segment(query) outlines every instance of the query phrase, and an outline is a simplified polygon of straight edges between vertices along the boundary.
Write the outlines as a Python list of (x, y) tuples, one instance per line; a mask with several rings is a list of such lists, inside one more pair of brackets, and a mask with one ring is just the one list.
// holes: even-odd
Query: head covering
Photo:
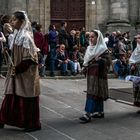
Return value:
[(140, 62), (140, 44), (137, 43), (137, 46), (131, 55), (130, 60), (129, 58), (129, 63), (135, 63), (133, 64), (138, 63)]
[(90, 42), (90, 44), (87, 48), (84, 58), (84, 61), (83, 66), (88, 66), (88, 62), (95, 58), (99, 57), (99, 56), (107, 50), (108, 50), (108, 49), (104, 41), (104, 39), (102, 33), (98, 30), (93, 30), (98, 33), (98, 35), (97, 42), (95, 46), (92, 46)]
[(35, 49), (37, 50), (35, 51), (40, 52), (40, 49), (38, 48)]
[(25, 16), (25, 20), (21, 26), (19, 30), (15, 29), (13, 34), (13, 38), (11, 42), (10, 49), (12, 49), (13, 45), (14, 44), (15, 44), (22, 47), (29, 49), (30, 49), (30, 52), (34, 53), (36, 50), (36, 46), (34, 42), (33, 34), (31, 24), (25, 11), (19, 11), (17, 12), (22, 12), (24, 15)]

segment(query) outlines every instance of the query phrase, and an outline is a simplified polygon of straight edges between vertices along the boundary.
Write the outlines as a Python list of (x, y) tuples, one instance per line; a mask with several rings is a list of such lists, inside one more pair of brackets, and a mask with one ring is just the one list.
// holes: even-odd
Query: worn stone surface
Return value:
[[(103, 31), (107, 30), (107, 28), (110, 32), (117, 28), (116, 30), (121, 29), (124, 31), (130, 29), (134, 30), (137, 22), (140, 21), (140, 10), (139, 4), (140, 6), (140, 1), (138, 0), (85, 0), (86, 10), (85, 22), (86, 24), (86, 29), (90, 31), (91, 29), (95, 28), (99, 28)], [(35, 20), (43, 25), (44, 29), (44, 32), (46, 32), (50, 24), (50, 0), (4, 0), (0, 0), (0, 8), (1, 6), (0, 13), (3, 14), (7, 14), (5, 13), (11, 14), (13, 11), (18, 10), (26, 10), (28, 13), (31, 20), (33, 21)], [(106, 25), (110, 20), (115, 22), (115, 20), (124, 21), (128, 21), (129, 24), (127, 26), (122, 23), (122, 24), (116, 22), (115, 28), (114, 29), (114, 24), (109, 24), (111, 25), (107, 26)], [(136, 31), (138, 30), (139, 26), (137, 26)]]
[[(139, 132), (140, 128), (140, 115), (136, 114), (138, 108), (125, 104), (117, 102), (113, 100), (109, 100), (105, 102), (105, 118), (101, 119), (92, 119), (92, 122), (87, 124), (81, 124), (78, 119), (84, 112), (84, 110), (86, 95), (83, 91), (86, 89), (86, 79), (80, 80), (59, 80), (43, 79), (40, 81), (41, 87), (40, 106), (40, 110), (42, 126), (42, 130), (30, 133), (25, 133), (20, 129), (6, 125), (4, 129), (0, 129), (0, 140), (59, 140), (94, 140), (92, 139), (99, 140), (140, 140), (140, 134)], [(109, 88), (128, 88), (132, 87), (132, 83), (118, 80), (116, 79), (109, 79)], [(0, 104), (2, 103), (4, 86), (4, 80), (0, 79)]]

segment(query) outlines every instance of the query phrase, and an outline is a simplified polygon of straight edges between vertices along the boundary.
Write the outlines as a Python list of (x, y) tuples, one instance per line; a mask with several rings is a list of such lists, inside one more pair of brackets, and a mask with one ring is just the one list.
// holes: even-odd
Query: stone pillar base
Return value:
[(107, 31), (110, 32), (117, 31), (118, 30), (122, 32), (130, 31), (131, 27), (130, 23), (127, 21), (117, 20), (113, 21), (109, 20), (111, 21), (108, 21), (107, 26)]

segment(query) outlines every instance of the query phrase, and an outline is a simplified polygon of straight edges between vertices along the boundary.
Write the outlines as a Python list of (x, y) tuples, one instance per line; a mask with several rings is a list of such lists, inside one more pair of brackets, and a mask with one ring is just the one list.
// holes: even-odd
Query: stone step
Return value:
[[(79, 78), (83, 78), (86, 76), (79, 74), (75, 75), (77, 76), (72, 76), (71, 75), (71, 73), (69, 70), (68, 73), (69, 76), (64, 76), (62, 76), (61, 75), (61, 71), (60, 70), (54, 71), (55, 76), (54, 79), (58, 78), (58, 75), (61, 80), (61, 77), (64, 78), (65, 77), (66, 80), (68, 77), (70, 77), (70, 76), (72, 77), (74, 77), (77, 78), (75, 77)], [(7, 65), (3, 65), (2, 70), (2, 75), (6, 76), (7, 71), (8, 67)], [(112, 73), (111, 69), (108, 75), (109, 80), (111, 78), (116, 78), (113, 72)], [(46, 74), (47, 78), (50, 78), (48, 77), (53, 78), (51, 77), (50, 76), (50, 71), (48, 70), (47, 69)]]

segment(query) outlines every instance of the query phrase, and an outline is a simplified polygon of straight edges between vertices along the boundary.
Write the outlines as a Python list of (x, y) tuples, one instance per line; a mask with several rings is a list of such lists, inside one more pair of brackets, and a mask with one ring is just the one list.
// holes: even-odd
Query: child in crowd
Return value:
[(71, 59), (74, 63), (75, 72), (78, 73), (82, 72), (81, 71), (81, 67), (79, 62), (80, 60), (80, 55), (79, 50), (76, 44), (73, 49), (74, 49), (73, 54), (72, 52), (70, 59), (71, 57)]

